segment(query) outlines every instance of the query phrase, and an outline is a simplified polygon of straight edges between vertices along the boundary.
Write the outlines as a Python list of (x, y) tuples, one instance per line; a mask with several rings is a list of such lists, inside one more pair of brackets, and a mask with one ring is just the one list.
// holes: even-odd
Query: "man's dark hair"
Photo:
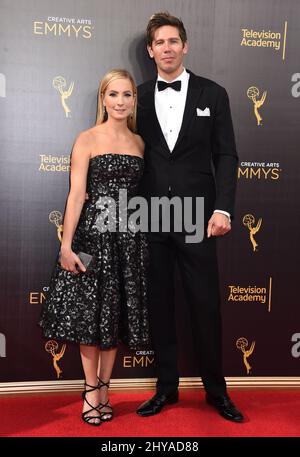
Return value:
[(163, 26), (172, 26), (178, 28), (179, 35), (183, 44), (185, 44), (187, 40), (187, 36), (185, 28), (183, 22), (178, 18), (172, 15), (168, 12), (159, 12), (152, 15), (148, 23), (146, 31), (146, 35), (147, 45), (151, 46), (154, 38), (154, 35), (157, 29)]

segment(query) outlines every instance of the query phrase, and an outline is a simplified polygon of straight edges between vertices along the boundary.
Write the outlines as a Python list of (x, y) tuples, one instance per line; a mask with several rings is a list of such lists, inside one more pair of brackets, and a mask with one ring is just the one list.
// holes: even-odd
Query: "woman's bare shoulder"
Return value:
[(79, 133), (76, 140), (77, 141), (80, 143), (85, 144), (93, 144), (96, 140), (99, 134), (103, 133), (102, 130), (102, 126), (94, 126), (90, 128)]
[(145, 146), (144, 142), (141, 136), (137, 134), (134, 133), (133, 136), (134, 134), (134, 140), (138, 148), (140, 153), (143, 155)]
[(80, 132), (76, 138), (73, 146), (72, 153), (72, 157), (76, 157), (78, 158), (80, 157), (88, 159), (90, 158), (90, 151), (92, 150), (92, 146), (94, 141), (93, 138), (93, 133), (90, 131), (93, 129), (87, 129), (87, 130)]
[(79, 133), (75, 141), (73, 150), (74, 149), (83, 151), (82, 152), (82, 153), (86, 153), (90, 156), (95, 146), (99, 140), (99, 134), (105, 134), (102, 130), (101, 126), (95, 126), (90, 128)]

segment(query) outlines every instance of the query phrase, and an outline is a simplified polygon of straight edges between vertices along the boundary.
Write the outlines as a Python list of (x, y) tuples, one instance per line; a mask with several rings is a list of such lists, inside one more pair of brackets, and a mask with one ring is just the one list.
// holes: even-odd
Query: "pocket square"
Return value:
[(207, 106), (204, 110), (202, 110), (199, 108), (196, 109), (197, 115), (198, 116), (208, 116), (206, 117), (210, 116), (210, 110)]

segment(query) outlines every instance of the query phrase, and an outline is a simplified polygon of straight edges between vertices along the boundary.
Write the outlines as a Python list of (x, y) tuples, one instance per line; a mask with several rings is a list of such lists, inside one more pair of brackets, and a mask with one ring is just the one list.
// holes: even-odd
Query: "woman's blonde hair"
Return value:
[(132, 113), (127, 120), (127, 124), (129, 129), (134, 132), (136, 131), (136, 126), (137, 104), (137, 91), (135, 82), (131, 74), (127, 70), (123, 69), (114, 69), (105, 74), (100, 83), (98, 93), (98, 103), (96, 124), (100, 124), (104, 123), (107, 119), (104, 107), (103, 102), (104, 95), (107, 88), (110, 83), (118, 79), (128, 79), (131, 83), (133, 91), (134, 99), (134, 105)]

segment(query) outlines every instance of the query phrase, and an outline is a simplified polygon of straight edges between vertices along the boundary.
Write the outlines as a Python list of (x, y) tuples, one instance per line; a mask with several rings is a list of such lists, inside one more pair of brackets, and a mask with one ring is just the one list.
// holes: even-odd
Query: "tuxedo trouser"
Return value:
[(150, 235), (149, 302), (149, 314), (153, 348), (155, 352), (155, 362), (157, 378), (157, 392), (166, 394), (177, 389), (179, 381), (179, 375), (177, 365), (177, 349), (175, 303), (175, 265), (177, 260), (182, 281), (187, 305), (190, 309), (192, 338), (205, 390), (213, 395), (224, 395), (226, 391), (226, 385), (222, 371), (222, 337), (220, 305), (218, 269), (215, 238), (205, 239), (200, 243), (186, 243), (184, 233), (154, 234)]

